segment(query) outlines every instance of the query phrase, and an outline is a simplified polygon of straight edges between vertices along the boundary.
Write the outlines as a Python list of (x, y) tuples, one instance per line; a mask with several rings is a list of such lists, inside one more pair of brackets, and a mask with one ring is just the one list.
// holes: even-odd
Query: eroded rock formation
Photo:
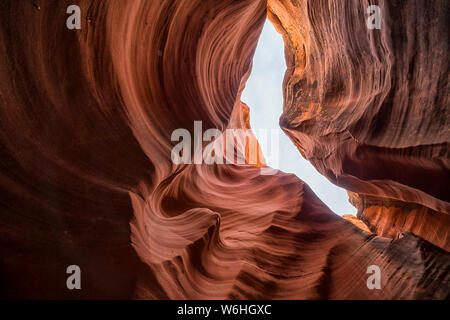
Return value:
[[(0, 176), (0, 257), (1, 295), (5, 297), (50, 298), (149, 298), (380, 299), (424, 298), (445, 299), (449, 297), (449, 262), (447, 232), (444, 228), (435, 236), (430, 234), (438, 223), (448, 223), (447, 183), (448, 95), (445, 16), (449, 9), (446, 1), (382, 4), (384, 29), (369, 34), (361, 17), (366, 0), (330, 5), (325, 1), (209, 1), (197, 0), (161, 1), (77, 1), (83, 14), (81, 31), (65, 29), (66, 1), (4, 1), (0, 6), (0, 102), (0, 149), (2, 165)], [(330, 211), (301, 180), (290, 174), (261, 175), (262, 156), (256, 165), (173, 164), (171, 133), (181, 127), (193, 133), (193, 121), (202, 121), (203, 128), (248, 128), (247, 109), (239, 100), (251, 67), (251, 60), (268, 8), (271, 19), (285, 35), (288, 69), (285, 81), (285, 110), (280, 123), (305, 156), (332, 181), (361, 196), (396, 199), (401, 214), (421, 216), (408, 224), (408, 230), (392, 226), (399, 215), (388, 207), (372, 213), (361, 200), (360, 216), (376, 234), (364, 231)], [(83, 272), (82, 291), (68, 291), (65, 285), (67, 265), (78, 264)], [(373, 265), (381, 267), (381, 290), (368, 290), (366, 267)], [(402, 203), (413, 203), (428, 208), (413, 214)], [(237, 151), (247, 159), (246, 147), (236, 145)], [(432, 211), (440, 213), (435, 220), (428, 218)], [(315, 101), (308, 105), (308, 93)]]
[[(284, 82), (284, 111), (279, 123), (305, 157), (332, 182), (378, 204), (377, 209), (373, 206), (367, 207), (368, 201), (357, 201), (360, 217), (371, 224), (385, 236), (392, 236), (400, 228), (405, 228), (447, 250), (450, 245), (448, 229), (450, 165), (448, 150), (449, 133), (449, 26), (448, 19), (450, 7), (447, 0), (425, 1), (298, 1), (268, 0), (268, 16), (285, 39), (288, 70)], [(366, 27), (367, 15), (366, 10), (369, 5), (378, 5), (380, 9), (381, 28), (372, 30)], [(407, 222), (393, 223), (401, 215)], [(390, 220), (386, 226), (381, 220)]]

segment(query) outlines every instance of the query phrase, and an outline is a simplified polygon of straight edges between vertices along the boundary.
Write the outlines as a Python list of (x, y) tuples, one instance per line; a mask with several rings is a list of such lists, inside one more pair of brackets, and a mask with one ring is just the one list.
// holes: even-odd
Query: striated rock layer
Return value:
[[(450, 210), (449, 195), (450, 167), (448, 143), (450, 139), (449, 84), (449, 24), (450, 4), (447, 0), (387, 1), (300, 1), (268, 0), (269, 17), (284, 38), (286, 45), (285, 50), (288, 68), (284, 81), (284, 111), (279, 124), (305, 157), (332, 182), (366, 198), (377, 199), (379, 206), (359, 207), (359, 217), (371, 224), (384, 236), (391, 236), (401, 229), (412, 232), (447, 250), (450, 246), (448, 227)], [(368, 17), (366, 10), (369, 5), (379, 5), (382, 28), (370, 30), (366, 25)], [(395, 199), (395, 206), (379, 205)], [(400, 225), (393, 220), (407, 220)]]
[[(406, 26), (394, 27), (392, 11), (405, 16), (411, 5), (400, 4), (383, 13), (385, 28), (381, 47), (358, 35), (368, 35), (366, 29), (356, 32), (359, 22), (352, 18), (366, 2), (352, 1), (342, 7), (323, 1), (298, 2), (269, 1), (269, 14), (279, 29), (284, 28), (289, 68), (284, 85), (286, 90), (285, 112), (280, 123), (306, 157), (332, 181), (360, 195), (396, 199), (402, 215), (414, 214), (399, 202), (414, 203), (428, 208), (417, 213), (421, 218), (410, 222), (407, 230), (392, 226), (398, 214), (389, 209), (372, 214), (361, 204), (360, 217), (376, 235), (332, 213), (301, 180), (290, 174), (260, 175), (265, 162), (257, 147), (257, 164), (249, 164), (249, 147), (232, 143), (245, 164), (175, 164), (171, 161), (172, 131), (185, 127), (194, 138), (194, 121), (202, 121), (203, 129), (248, 128), (248, 109), (239, 99), (251, 68), (251, 61), (266, 14), (267, 1), (197, 0), (163, 1), (78, 1), (83, 17), (80, 32), (65, 28), (67, 1), (8, 1), (0, 3), (0, 149), (2, 169), (0, 173), (0, 293), (2, 297), (50, 298), (291, 299), (449, 299), (449, 258), (446, 239), (428, 235), (442, 218), (427, 219), (432, 210), (446, 216), (446, 131), (444, 43), (430, 33), (444, 30), (442, 13), (435, 15), (420, 32), (407, 19)], [(66, 266), (78, 264), (82, 271), (82, 290), (66, 290)], [(306, 110), (304, 85), (312, 76), (320, 77), (314, 86), (323, 98)], [(366, 269), (373, 264), (381, 268), (381, 290), (368, 290)], [(400, 90), (400, 76), (405, 69), (411, 69), (411, 85)], [(342, 49), (347, 64), (341, 64), (332, 41), (340, 41)], [(361, 73), (370, 59), (378, 68), (368, 75)], [(422, 8), (430, 16), (439, 4), (447, 8), (444, 1)], [(395, 112), (380, 111), (387, 96)], [(380, 62), (387, 56), (393, 59), (388, 69)], [(380, 50), (377, 60), (366, 58), (359, 50), (369, 56)], [(223, 136), (201, 145), (223, 143)], [(405, 65), (412, 56), (418, 69)], [(413, 19), (420, 5), (404, 18)], [(414, 174), (409, 179), (400, 179), (402, 172)], [(293, 35), (295, 24), (303, 33)], [(414, 72), (424, 73), (423, 81)], [(373, 86), (384, 93), (368, 90)], [(405, 96), (416, 102), (405, 103)], [(433, 74), (426, 66), (437, 68)], [(428, 227), (416, 228), (417, 222)], [(407, 111), (400, 119), (394, 116)], [(285, 20), (292, 26), (282, 27)]]

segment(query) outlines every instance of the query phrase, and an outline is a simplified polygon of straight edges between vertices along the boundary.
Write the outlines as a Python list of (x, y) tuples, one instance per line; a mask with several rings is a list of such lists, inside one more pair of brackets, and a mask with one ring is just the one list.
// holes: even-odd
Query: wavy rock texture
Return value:
[[(448, 143), (450, 139), (449, 122), (449, 23), (450, 3), (444, 0), (420, 1), (298, 1), (268, 0), (269, 17), (283, 36), (286, 44), (287, 70), (284, 81), (284, 111), (279, 123), (306, 158), (332, 182), (364, 197), (369, 196), (387, 204), (393, 198), (397, 206), (378, 208), (380, 216), (399, 216), (395, 211), (401, 210), (409, 230), (447, 250), (450, 245), (448, 230), (450, 165)], [(367, 6), (377, 4), (381, 10), (381, 29), (369, 30), (366, 26)], [(366, 211), (360, 207), (360, 217), (376, 225), (381, 219), (372, 220), (373, 214)], [(424, 208), (419, 214), (410, 208), (412, 203)], [(397, 227), (388, 232), (383, 230), (382, 235), (393, 234)], [(387, 229), (378, 225), (377, 230)]]
[[(0, 6), (0, 102), (0, 148), (2, 169), (0, 175), (0, 279), (2, 297), (51, 298), (175, 298), (374, 299), (449, 298), (449, 258), (441, 238), (425, 237), (415, 229), (390, 237), (402, 230), (388, 227), (397, 214), (380, 212), (387, 226), (375, 222), (379, 236), (363, 230), (330, 211), (302, 181), (290, 174), (261, 175), (262, 155), (256, 165), (175, 165), (171, 163), (172, 130), (185, 127), (193, 134), (193, 121), (202, 120), (203, 129), (248, 128), (248, 109), (239, 99), (251, 68), (251, 61), (266, 14), (266, 1), (186, 1), (78, 1), (84, 17), (81, 32), (65, 29), (67, 1), (4, 1)], [(333, 181), (359, 193), (417, 203), (447, 215), (443, 184), (447, 159), (444, 152), (446, 95), (445, 78), (444, 43), (430, 33), (441, 30), (444, 19), (437, 13), (420, 32), (407, 20), (408, 30), (388, 24), (379, 40), (383, 47), (355, 37), (356, 26), (341, 17), (353, 17), (364, 2), (350, 1), (345, 7), (328, 6), (327, 2), (273, 2), (268, 2), (272, 18), (280, 29), (282, 18), (274, 8), (287, 11), (294, 26), (302, 16), (301, 29), (312, 37), (298, 36), (293, 48), (285, 35), (289, 68), (285, 81), (286, 99), (282, 124), (304, 155), (326, 175), (337, 168), (352, 168)], [(388, 70), (381, 62), (366, 79), (390, 78), (391, 91), (374, 80), (366, 82), (356, 76), (375, 58), (345, 59), (354, 65), (339, 64), (334, 50), (307, 49), (332, 43), (332, 39), (360, 51), (394, 59)], [(327, 111), (333, 101), (334, 111), (325, 119), (291, 99), (302, 94), (303, 77), (317, 73), (317, 89), (325, 100), (317, 107)], [(366, 88), (348, 95), (347, 84), (387, 89), (382, 95), (397, 112), (409, 110), (400, 120), (381, 111), (384, 100)], [(67, 291), (65, 270), (70, 263), (82, 267), (82, 290)], [(366, 285), (368, 265), (380, 266), (382, 290), (369, 290)], [(398, 88), (401, 75), (412, 55), (416, 60), (407, 94)], [(391, 175), (391, 162), (378, 159), (391, 159), (402, 165), (398, 170), (418, 174), (406, 182)], [(412, 8), (399, 4), (397, 9), (382, 12), (386, 22)], [(364, 162), (352, 156), (364, 148), (380, 158)], [(246, 145), (234, 145), (240, 156), (248, 160)], [(350, 139), (350, 124), (363, 128)], [(420, 82), (414, 71), (434, 76)], [(340, 36), (324, 38), (330, 26)], [(434, 3), (422, 9), (431, 16), (435, 9)], [(408, 96), (416, 102), (406, 105), (402, 98)], [(413, 39), (422, 45), (415, 55)], [(428, 210), (420, 221), (429, 224)], [(439, 109), (441, 126), (434, 126)], [(413, 148), (407, 155), (400, 146)], [(309, 113), (311, 121), (305, 127), (304, 120)], [(331, 79), (333, 91), (323, 79)], [(413, 6), (412, 19), (420, 8)], [(429, 102), (429, 110), (418, 102)], [(379, 175), (370, 179), (361, 174)], [(437, 68), (433, 74), (426, 66)]]
[(351, 194), (350, 199), (352, 203), (358, 208), (358, 215), (363, 222), (375, 233), (384, 237), (395, 238), (401, 232), (411, 232), (422, 237), (426, 240), (447, 251), (450, 250), (449, 232), (450, 216), (447, 214), (441, 213), (420, 205), (412, 203), (405, 203), (401, 201), (364, 195)]

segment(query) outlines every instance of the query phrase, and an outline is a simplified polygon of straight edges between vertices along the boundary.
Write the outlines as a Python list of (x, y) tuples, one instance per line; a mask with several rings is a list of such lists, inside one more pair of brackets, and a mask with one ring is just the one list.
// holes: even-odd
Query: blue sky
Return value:
[[(306, 160), (302, 156), (295, 146), (281, 130), (278, 123), (283, 104), (282, 83), (286, 67), (284, 56), (284, 46), (281, 35), (277, 33), (272, 24), (267, 19), (260, 37), (253, 61), (253, 68), (241, 98), (250, 108), (250, 122), (256, 136), (258, 137), (260, 129), (280, 129), (279, 154), (278, 167), (268, 159), (268, 164), (273, 167), (289, 173), (293, 173), (308, 184), (320, 199), (332, 210), (339, 215), (348, 214), (356, 215), (356, 210), (348, 201), (346, 190), (336, 186), (323, 176)], [(268, 155), (270, 150), (265, 150), (266, 146), (262, 145), (263, 154)]]

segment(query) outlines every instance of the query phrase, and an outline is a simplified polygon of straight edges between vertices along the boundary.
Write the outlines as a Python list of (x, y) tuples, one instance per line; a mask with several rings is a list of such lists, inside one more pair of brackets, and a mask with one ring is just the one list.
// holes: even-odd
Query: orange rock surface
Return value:
[(359, 218), (370, 223), (382, 235), (391, 235), (399, 231), (409, 231), (447, 250), (450, 246), (447, 229), (450, 209), (449, 112), (449, 43), (445, 40), (449, 31), (446, 15), (449, 5), (448, 1), (377, 1), (381, 15), (381, 28), (372, 30), (366, 27), (367, 15), (364, 1), (354, 0), (342, 2), (268, 0), (268, 16), (285, 39), (287, 68), (284, 82), (284, 111), (280, 120), (280, 125), (306, 159), (332, 182), (366, 199), (384, 204), (378, 207), (359, 206)]
[[(2, 297), (80, 299), (98, 298), (179, 299), (446, 299), (450, 297), (448, 239), (448, 85), (448, 0), (381, 1), (383, 29), (370, 32), (365, 26), (364, 12), (367, 1), (293, 1), (227, 0), (120, 1), (78, 0), (82, 15), (81, 31), (65, 28), (66, 6), (62, 1), (35, 1), (37, 6), (25, 1), (4, 1), (0, 6), (0, 160), (0, 280)], [(288, 68), (284, 82), (285, 102), (280, 124), (305, 157), (331, 181), (357, 194), (363, 200), (367, 194), (379, 201), (376, 209), (360, 200), (358, 215), (373, 231), (365, 231), (335, 214), (304, 183), (292, 174), (261, 175), (262, 157), (257, 164), (175, 164), (171, 161), (172, 131), (183, 127), (194, 136), (194, 121), (202, 121), (203, 129), (241, 128), (248, 124), (246, 107), (239, 100), (251, 69), (252, 58), (268, 9), (269, 17), (284, 36)], [(66, 290), (66, 267), (73, 264), (81, 266), (83, 290)], [(382, 290), (370, 290), (366, 284), (368, 266), (380, 266)], [(246, 158), (246, 150), (237, 143), (238, 152)], [(395, 205), (387, 204), (386, 199), (395, 199)]]

